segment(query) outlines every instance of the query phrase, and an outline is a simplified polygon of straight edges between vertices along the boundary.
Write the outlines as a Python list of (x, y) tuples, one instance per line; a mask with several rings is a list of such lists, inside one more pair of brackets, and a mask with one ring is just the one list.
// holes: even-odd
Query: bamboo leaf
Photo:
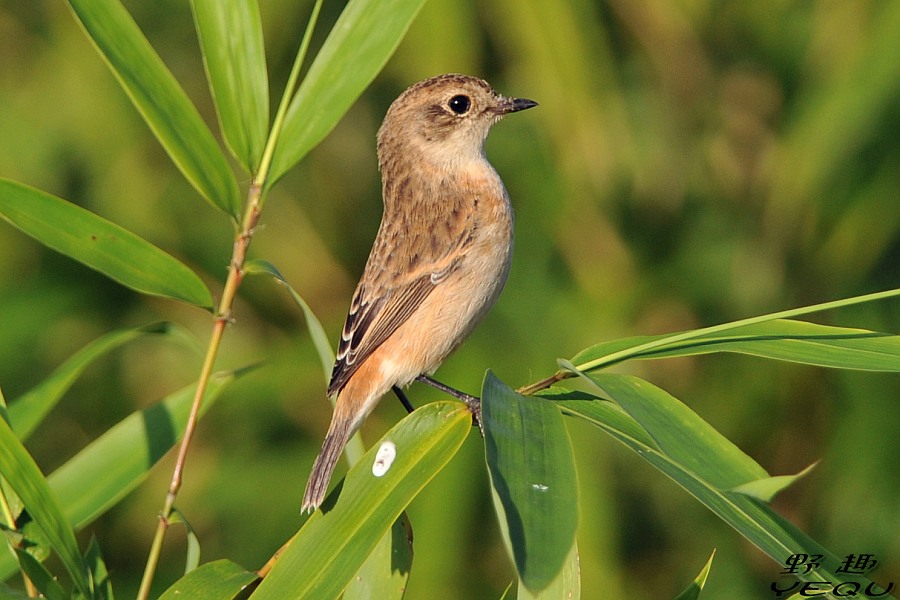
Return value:
[[(835, 574), (834, 569), (841, 564), (835, 555), (773, 511), (768, 505), (732, 489), (739, 485), (768, 476), (762, 468), (686, 406), (659, 388), (631, 376), (596, 373), (585, 376), (596, 383), (601, 395), (594, 400), (585, 400), (580, 392), (570, 398), (568, 391), (556, 388), (541, 395), (557, 401), (565, 413), (584, 420), (602, 429), (673, 480), (747, 539), (780, 564), (793, 554), (819, 554), (823, 556), (823, 567), (810, 574), (797, 574), (803, 580), (859, 581), (863, 585), (870, 583), (865, 578), (849, 574)], [(609, 413), (601, 396), (619, 404), (634, 422), (629, 428), (620, 428), (618, 422), (608, 420)], [(645, 433), (636, 437), (631, 434), (638, 427)], [(647, 438), (652, 439), (654, 444), (646, 444)]]
[(67, 0), (70, 8), (132, 102), (177, 167), (205, 199), (237, 220), (240, 208), (240, 201), (237, 183), (225, 156), (198, 112), (174, 77), (164, 64), (119, 0)]
[[(343, 596), (345, 600), (356, 598), (403, 598), (412, 563), (412, 525), (404, 512), (386, 533), (352, 579)], [(330, 378), (335, 355), (322, 325), (306, 301), (287, 281), (278, 269), (271, 262), (261, 259), (253, 259), (245, 263), (244, 270), (245, 275), (257, 274), (270, 276), (287, 290), (296, 304), (301, 308), (312, 340), (318, 354), (326, 385)], [(344, 453), (351, 467), (358, 462), (366, 451), (360, 433), (356, 432), (344, 447)]]
[(768, 477), (748, 482), (734, 487), (731, 491), (741, 493), (764, 502), (770, 502), (780, 492), (801, 478), (806, 476), (819, 463), (814, 463), (795, 475), (788, 475)]
[(76, 205), (26, 185), (0, 178), (0, 217), (43, 244), (101, 273), (125, 286), (142, 293), (176, 299), (208, 309), (212, 308), (212, 298), (209, 291), (197, 275), (186, 266), (155, 246), (125, 229)]
[(180, 579), (161, 595), (159, 600), (230, 600), (236, 597), (255, 581), (259, 578), (255, 573), (248, 571), (239, 565), (226, 559), (220, 559), (203, 565), (192, 571)]
[(579, 353), (570, 361), (580, 370), (600, 368), (628, 359), (665, 358), (723, 352), (732, 352), (823, 367), (892, 372), (900, 371), (900, 336), (861, 329), (828, 326), (793, 320), (773, 320), (730, 329), (726, 332), (700, 335), (689, 339), (681, 339), (685, 333), (635, 337), (598, 344)]
[(263, 259), (252, 259), (245, 263), (243, 271), (246, 275), (263, 274), (268, 275), (281, 285), (287, 289), (292, 298), (302, 311), (312, 340), (317, 352), (326, 382), (330, 380), (332, 368), (335, 360), (335, 356), (324, 328), (312, 310), (299, 293), (295, 291), (276, 267), (271, 263)]
[[(517, 594), (517, 600), (555, 600), (559, 599), (572, 600), (579, 600), (581, 596), (580, 561), (577, 545), (575, 541), (560, 571), (554, 580), (549, 583), (545, 588), (537, 592), (531, 592), (520, 579), (518, 583)], [(505, 524), (500, 526), (505, 529)]]
[(342, 596), (342, 600), (366, 600), (376, 598), (380, 600), (400, 600), (404, 597), (411, 570), (413, 555), (413, 540), (412, 527), (407, 515), (404, 511), (377, 544), (375, 548), (351, 580)]
[[(81, 529), (118, 502), (144, 480), (150, 470), (176, 442), (183, 432), (196, 387), (194, 384), (170, 395), (157, 404), (130, 415), (92, 442), (72, 458), (47, 477), (47, 481), (67, 521), (73, 524), (76, 529)], [(227, 385), (247, 370), (217, 374), (211, 379), (202, 407), (203, 414), (213, 405)], [(0, 553), (0, 580), (5, 578), (16, 569), (15, 560), (7, 553)], [(29, 510), (27, 498), (22, 498)]]
[(101, 550), (96, 538), (92, 537), (85, 559), (91, 574), (91, 580), (97, 597), (103, 600), (114, 600), (112, 585), (108, 570), (102, 557)]
[(17, 547), (13, 549), (18, 560), (20, 568), (41, 594), (41, 597), (50, 600), (70, 600), (71, 596), (63, 588), (59, 582), (44, 566), (44, 565), (28, 552), (23, 549)]
[[(348, 473), (345, 479), (327, 498), (323, 507), (310, 517), (251, 597), (255, 600), (283, 600), (305, 598), (330, 599), (338, 596), (406, 506), (419, 492), (447, 463), (458, 450), (471, 428), (471, 415), (463, 404), (452, 402), (435, 402), (419, 408), (390, 430)], [(373, 475), (373, 465), (380, 448), (390, 444), (396, 449), (396, 456), (382, 476)]]
[[(46, 480), (33, 459), (21, 443), (5, 420), (0, 420), (0, 474), (18, 495), (31, 517), (41, 530), (67, 570), (79, 591), (87, 597), (92, 597), (87, 566), (80, 553), (71, 524), (64, 515)], [(4, 558), (13, 558), (9, 553), (4, 553)]]
[[(243, 270), (246, 275), (266, 275), (271, 277), (288, 291), (294, 301), (301, 309), (314, 346), (318, 355), (326, 387), (330, 379), (335, 357), (326, 333), (322, 325), (309, 305), (303, 298), (287, 281), (277, 268), (271, 263), (263, 259), (253, 259), (246, 262)], [(358, 431), (351, 438), (345, 447), (344, 452), (350, 464), (354, 465), (365, 452), (365, 447)]]
[(696, 600), (699, 598), (708, 577), (715, 554), (715, 550), (714, 549), (709, 558), (699, 574), (691, 584), (674, 599), (676, 600)]
[(239, 0), (228, 2), (216, 0), (192, 0), (191, 4), (209, 82), (223, 136), (230, 150), (247, 171), (255, 174), (258, 168), (266, 138), (269, 106), (267, 73), (259, 8), (256, 0)]
[(532, 594), (543, 590), (558, 577), (574, 547), (578, 519), (577, 496), (574, 461), (568, 436), (557, 406), (540, 398), (530, 398), (517, 394), (488, 371), (482, 388), (482, 413), (484, 429), (486, 459), (496, 500), (495, 508), (508, 533), (507, 546), (522, 582)]
[(17, 436), (24, 441), (44, 419), (74, 382), (92, 362), (107, 353), (131, 341), (150, 334), (163, 334), (171, 332), (173, 325), (165, 323), (159, 323), (133, 329), (117, 331), (107, 334), (92, 342), (69, 358), (48, 377), (36, 386), (12, 402), (8, 409), (8, 419)]
[(399, 44), (425, 0), (350, 0), (317, 55), (290, 105), (273, 159), (272, 172), (267, 185), (272, 184), (298, 162), (327, 135), (378, 73)]
[(169, 518), (169, 524), (180, 524), (186, 529), (187, 546), (185, 572), (187, 574), (199, 567), (201, 549), (199, 539), (196, 533), (181, 511), (175, 508)]
[(598, 373), (588, 376), (597, 387), (620, 406), (649, 434), (662, 454), (718, 489), (729, 489), (751, 481), (769, 477), (768, 473), (755, 461), (696, 414), (664, 391), (648, 382), (636, 377)]
[[(196, 388), (196, 384), (192, 384), (164, 398), (160, 403), (130, 415), (92, 442), (48, 477), (51, 486), (64, 507), (68, 518), (78, 529), (94, 520), (143, 481), (150, 469), (181, 438)], [(201, 409), (203, 415), (209, 410), (227, 386), (246, 371), (222, 372), (211, 377)]]

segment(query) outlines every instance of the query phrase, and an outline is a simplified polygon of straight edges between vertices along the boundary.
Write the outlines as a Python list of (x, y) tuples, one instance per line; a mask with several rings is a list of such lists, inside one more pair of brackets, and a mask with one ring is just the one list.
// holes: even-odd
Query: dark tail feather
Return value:
[(320, 452), (315, 461), (305, 490), (301, 512), (313, 512), (320, 506), (324, 499), (334, 470), (342, 451), (350, 436), (349, 427), (339, 425), (329, 429)]

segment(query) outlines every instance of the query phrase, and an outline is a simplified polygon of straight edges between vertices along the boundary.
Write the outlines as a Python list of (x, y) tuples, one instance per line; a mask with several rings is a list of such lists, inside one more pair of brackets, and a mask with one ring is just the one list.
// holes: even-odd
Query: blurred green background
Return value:
[[(453, 70), (485, 77), (502, 93), (533, 98), (542, 106), (498, 124), (487, 143), (488, 156), (504, 178), (517, 211), (515, 256), (509, 282), (496, 307), (472, 337), (437, 373), (447, 384), (476, 393), (487, 367), (515, 387), (555, 371), (555, 361), (600, 340), (696, 327), (898, 286), (900, 268), (900, 2), (886, 1), (534, 0), (430, 0), (385, 70), (329, 137), (273, 190), (250, 254), (271, 260), (306, 298), (335, 340), (379, 222), (381, 208), (374, 135), (389, 102), (414, 81)], [(231, 251), (231, 224), (199, 198), (174, 168), (60, 1), (0, 2), (0, 174), (72, 200), (146, 238), (190, 264), (219, 294)], [(777, 509), (838, 555), (871, 553), (880, 561), (875, 580), (900, 582), (900, 379), (895, 375), (844, 373), (731, 356), (646, 362), (627, 367), (683, 400), (775, 475), (793, 473), (821, 459), (813, 473), (777, 498)], [(301, 525), (300, 495), (330, 417), (322, 372), (296, 306), (271, 280), (245, 281), (218, 367), (232, 368), (263, 360), (266, 366), (237, 383), (201, 424), (178, 505), (200, 535), (204, 561), (224, 556), (256, 569)], [(719, 549), (707, 590), (708, 598), (766, 598), (781, 569), (651, 467), (597, 431), (571, 422), (581, 493), (579, 541), (585, 598), (670, 599), (694, 577), (714, 547)], [(205, 345), (212, 321), (198, 309), (137, 295), (32, 241), (4, 223), (0, 225), (0, 388), (13, 401), (84, 344), (110, 330), (165, 319), (185, 324)], [(415, 533), (415, 560), (407, 598), (498, 598), (514, 576), (492, 514), (480, 440), (473, 434), (457, 457), (408, 509)], [(94, 365), (28, 445), (45, 471), (50, 471), (122, 417), (197, 379), (201, 355), (172, 341), (140, 341)], [(144, 485), (91, 528), (101, 542), (120, 598), (134, 595), (173, 464), (170, 456)], [(208, 121), (215, 121), (186, 0), (129, 0), (124, 2)], [(261, 1), (273, 97), (279, 96), (312, 4), (305, 1)], [(815, 316), (817, 322), (900, 331), (900, 304), (888, 301)], [(184, 535), (174, 530), (168, 537), (159, 587), (171, 582), (183, 567)], [(388, 398), (364, 426), (364, 440), (373, 440), (404, 415), (399, 403)], [(343, 5), (326, 2), (318, 43)], [(437, 398), (436, 391), (414, 385), (409, 393), (416, 404)]]

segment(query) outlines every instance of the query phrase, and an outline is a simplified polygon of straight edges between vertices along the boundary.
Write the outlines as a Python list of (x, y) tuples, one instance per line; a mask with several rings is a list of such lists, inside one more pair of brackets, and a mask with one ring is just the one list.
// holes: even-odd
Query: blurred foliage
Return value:
[[(900, 265), (900, 3), (878, 0), (810, 3), (801, 1), (495, 0), (488, 2), (431, 0), (386, 69), (331, 135), (273, 189), (250, 253), (271, 261), (307, 300), (335, 341), (380, 218), (380, 183), (375, 162), (374, 135), (389, 102), (409, 84), (437, 73), (458, 71), (486, 77), (500, 92), (537, 99), (541, 107), (496, 126), (486, 148), (517, 206), (517, 245), (507, 289), (485, 322), (437, 374), (445, 383), (475, 392), (488, 366), (509, 384), (523, 385), (555, 371), (555, 360), (605, 339), (678, 330), (898, 286)], [(0, 4), (0, 174), (64, 197), (142, 236), (193, 267), (219, 293), (231, 251), (231, 224), (202, 200), (170, 163), (61, 2), (35, 0)], [(723, 355), (648, 362), (630, 368), (684, 400), (773, 474), (794, 473), (821, 458), (814, 472), (777, 498), (774, 507), (839, 555), (871, 553), (881, 562), (875, 580), (900, 580), (900, 474), (894, 466), (900, 453), (897, 376), (838, 372)], [(301, 490), (331, 414), (316, 354), (297, 309), (283, 289), (262, 278), (246, 280), (218, 367), (233, 368), (263, 359), (268, 365), (234, 385), (201, 425), (178, 504), (203, 542), (203, 561), (224, 557), (257, 568), (298, 528)], [(637, 458), (578, 423), (570, 421), (582, 502), (579, 543), (585, 597), (672, 598), (716, 546), (716, 561), (704, 593), (711, 598), (763, 598), (782, 569)], [(165, 319), (183, 323), (205, 343), (210, 317), (197, 309), (137, 295), (2, 225), (0, 234), (0, 387), (13, 400), (80, 348), (106, 331)], [(408, 598), (498, 598), (514, 576), (493, 517), (481, 441), (471, 434), (459, 454), (409, 509), (416, 549)], [(150, 338), (131, 345), (91, 368), (27, 445), (44, 471), (51, 470), (119, 419), (196, 379), (200, 356)], [(94, 527), (121, 598), (134, 595), (171, 468), (171, 461)], [(126, 5), (210, 124), (215, 121), (187, 1), (129, 0)], [(272, 90), (279, 96), (311, 6), (309, 1), (269, 0), (261, 4)], [(895, 332), (900, 330), (900, 308), (896, 302), (866, 305), (816, 317), (818, 321)], [(369, 418), (363, 437), (374, 440), (404, 413), (391, 398)], [(184, 539), (169, 538), (158, 586), (174, 580), (183, 564)], [(319, 44), (342, 6), (327, 2), (314, 44)], [(431, 390), (414, 385), (409, 392), (416, 404), (439, 397)]]

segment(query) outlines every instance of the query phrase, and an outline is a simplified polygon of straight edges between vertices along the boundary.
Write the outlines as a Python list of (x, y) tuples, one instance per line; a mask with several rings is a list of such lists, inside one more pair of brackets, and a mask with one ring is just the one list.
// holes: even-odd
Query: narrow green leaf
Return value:
[[(295, 303), (301, 308), (310, 336), (319, 358), (326, 386), (328, 385), (335, 360), (335, 356), (326, 333), (323, 327), (313, 311), (303, 298), (287, 281), (277, 268), (271, 263), (263, 259), (253, 259), (246, 262), (243, 271), (245, 275), (266, 275), (271, 277), (278, 283), (287, 289)], [(354, 465), (361, 458), (365, 451), (365, 447), (358, 431), (351, 438), (344, 449), (344, 453), (350, 465)]]
[(268, 124), (268, 82), (259, 7), (256, 0), (235, 0), (227, 3), (216, 0), (192, 0), (191, 4), (211, 91), (216, 107), (222, 134), (231, 151), (248, 172), (255, 173), (262, 155)]
[(50, 600), (70, 600), (70, 595), (66, 592), (58, 581), (36, 558), (26, 551), (20, 548), (14, 548), (16, 558), (18, 559), (20, 568), (31, 581), (37, 590), (41, 593), (41, 597)]
[(506, 386), (489, 371), (485, 378), (482, 390), (482, 418), (484, 427), (486, 459), (493, 488), (499, 501), (495, 508), (509, 535), (508, 548), (520, 578), (531, 593), (540, 592), (557, 578), (573, 548), (578, 520), (577, 489), (572, 449), (558, 408), (542, 398), (522, 396)]
[(577, 543), (573, 541), (572, 547), (560, 571), (554, 580), (549, 583), (545, 588), (538, 592), (531, 592), (520, 579), (517, 590), (517, 600), (556, 600), (560, 599), (571, 600), (579, 600), (581, 596), (580, 562)]
[(611, 401), (585, 392), (569, 390), (561, 387), (554, 387), (540, 392), (540, 397), (550, 400), (559, 401), (563, 414), (582, 417), (588, 409), (593, 419), (600, 421), (643, 446), (659, 451), (659, 446), (643, 427), (639, 424), (618, 405)]
[(707, 562), (693, 582), (674, 599), (676, 600), (697, 600), (706, 583), (716, 551), (714, 549)]
[[(402, 598), (409, 576), (412, 559), (412, 526), (404, 512), (394, 523), (391, 528), (383, 537), (352, 579), (343, 596), (345, 600), (356, 598)], [(245, 263), (244, 273), (267, 275), (286, 288), (295, 302), (302, 310), (310, 335), (319, 357), (326, 386), (330, 378), (335, 356), (320, 321), (300, 294), (294, 290), (277, 268), (271, 262), (261, 259), (253, 259)], [(352, 437), (343, 450), (351, 467), (359, 462), (365, 452), (365, 447), (358, 431)]]
[(5, 179), (0, 178), (0, 217), (43, 244), (85, 265), (138, 292), (176, 299), (208, 309), (212, 308), (212, 299), (209, 291), (197, 275), (186, 266), (155, 246), (125, 229), (78, 206), (34, 188)]
[(243, 269), (244, 275), (264, 274), (270, 276), (287, 289), (295, 303), (301, 308), (312, 340), (317, 352), (326, 382), (330, 380), (332, 368), (335, 360), (335, 356), (324, 328), (312, 310), (299, 293), (295, 291), (276, 267), (271, 263), (263, 259), (253, 259), (246, 262)]
[(150, 334), (161, 334), (170, 332), (172, 325), (164, 323), (159, 323), (133, 329), (111, 332), (92, 342), (69, 358), (48, 377), (36, 386), (15, 400), (8, 408), (8, 420), (19, 439), (24, 441), (43, 420), (46, 415), (53, 409), (72, 384), (94, 360), (126, 343)]
[(380, 600), (400, 600), (404, 597), (410, 573), (413, 557), (412, 536), (412, 526), (404, 511), (390, 529), (379, 541), (375, 548), (351, 580), (342, 596), (342, 600), (367, 600), (376, 598)]
[(135, 106), (177, 167), (204, 198), (236, 220), (239, 216), (240, 200), (237, 182), (224, 154), (189, 98), (159, 57), (119, 0), (66, 0), (87, 34)]
[(161, 595), (159, 600), (230, 600), (236, 597), (259, 578), (256, 574), (247, 570), (235, 563), (225, 559), (220, 559), (203, 565), (192, 571), (180, 579)]
[(92, 537), (88, 550), (85, 557), (91, 576), (95, 592), (97, 597), (103, 600), (114, 600), (112, 585), (107, 568), (103, 560), (99, 544), (96, 538)]
[(732, 352), (823, 367), (895, 372), (900, 371), (900, 336), (860, 329), (827, 326), (794, 320), (774, 320), (735, 328), (723, 333), (706, 334), (688, 339), (680, 339), (685, 333), (629, 338), (598, 344), (581, 352), (570, 361), (582, 371), (587, 364), (602, 363), (603, 367), (628, 359), (664, 358), (722, 352)]
[(374, 78), (393, 53), (425, 0), (350, 0), (320, 50), (291, 103), (275, 153), (269, 185), (281, 177), (327, 135)]
[(79, 551), (72, 527), (63, 514), (46, 480), (37, 465), (6, 422), (0, 419), (0, 474), (14, 490), (24, 504), (33, 520), (44, 533), (77, 587), (85, 596), (90, 596), (90, 587), (87, 567)]
[[(853, 340), (883, 337), (898, 337), (860, 329), (826, 328), (820, 325), (788, 320), (792, 317), (900, 296), (900, 288), (801, 308), (797, 308), (678, 333), (616, 341), (598, 345), (581, 352), (571, 361), (579, 370), (588, 372), (621, 362), (630, 358), (649, 358), (658, 351), (668, 348), (692, 347), (696, 340), (707, 339), (707, 345), (728, 340), (736, 331), (751, 335), (753, 339), (765, 340), (774, 337), (777, 342), (779, 337), (834, 345), (839, 349), (845, 348), (841, 343), (830, 344), (834, 335), (848, 342), (845, 347), (852, 352), (842, 354), (836, 359), (830, 358), (835, 349), (793, 352), (788, 350), (782, 358), (781, 347), (771, 358), (809, 362), (805, 357), (811, 354), (814, 359), (825, 355), (826, 362), (810, 362), (824, 366), (857, 369), (898, 371), (898, 343), (897, 339), (878, 342), (875, 348), (864, 343), (858, 349), (864, 353), (861, 360), (852, 353), (857, 348)], [(773, 332), (766, 324), (779, 323)], [(881, 353), (887, 354), (887, 361), (881, 360)], [(687, 351), (684, 355), (701, 353)], [(809, 327), (820, 328), (815, 333)], [(783, 325), (786, 329), (777, 329)]]
[[(323, 327), (313, 311), (300, 294), (294, 290), (277, 268), (271, 263), (263, 259), (253, 259), (246, 262), (243, 271), (245, 275), (268, 275), (281, 285), (286, 288), (294, 301), (302, 310), (313, 344), (316, 349), (321, 365), (326, 386), (330, 380), (335, 357), (327, 335)], [(354, 465), (361, 458), (365, 451), (365, 447), (358, 431), (351, 438), (344, 449), (344, 453), (350, 465)]]
[(806, 476), (819, 463), (814, 463), (795, 475), (772, 476), (748, 482), (734, 487), (731, 491), (743, 494), (767, 503), (771, 501), (777, 494), (801, 478)]
[[(163, 457), (182, 435), (196, 388), (196, 384), (192, 384), (165, 398), (159, 403), (130, 415), (99, 437), (50, 475), (48, 480), (71, 522), (78, 528), (85, 526), (111, 507), (141, 482), (155, 463)], [(201, 407), (202, 415), (213, 406), (223, 390), (244, 371), (218, 373), (211, 378)]]
[[(80, 530), (114, 505), (143, 481), (151, 468), (158, 462), (182, 435), (196, 388), (194, 383), (167, 397), (157, 404), (130, 415), (95, 440), (50, 475), (47, 480), (67, 520)], [(236, 372), (218, 373), (211, 379), (202, 407), (203, 414), (213, 406), (225, 387), (247, 370)], [(17, 568), (9, 553), (0, 553), (0, 580), (6, 577)]]
[[(337, 597), (404, 509), (427, 483), (445, 466), (461, 446), (471, 427), (471, 415), (463, 404), (455, 402), (434, 402), (419, 408), (390, 430), (348, 473), (342, 483), (330, 494), (321, 510), (312, 515), (277, 561), (251, 598), (255, 600), (285, 600), (304, 598), (328, 599)], [(389, 448), (392, 443), (397, 455), (380, 478), (373, 473), (376, 455), (382, 447)]]
[(757, 463), (695, 413), (663, 390), (637, 377), (604, 373), (595, 373), (588, 376), (596, 386), (618, 404), (645, 429), (663, 454), (673, 461), (719, 489), (729, 489), (748, 482), (769, 477), (768, 473)]
[[(609, 411), (604, 400), (585, 400), (583, 393), (574, 394), (572, 400), (566, 400), (567, 392), (559, 387), (551, 394), (565, 413), (593, 424), (611, 435), (678, 484), (747, 539), (781, 565), (792, 554), (822, 554), (824, 567), (810, 574), (797, 574), (803, 580), (824, 579), (860, 582), (864, 586), (870, 583), (865, 578), (849, 574), (835, 574), (834, 569), (841, 563), (837, 557), (758, 500), (732, 490), (735, 486), (767, 475), (763, 469), (687, 407), (668, 394), (646, 382), (636, 386), (636, 378), (621, 375), (591, 374), (590, 379), (596, 379), (603, 396), (622, 405), (635, 421), (628, 428), (620, 428), (618, 420), (620, 415)], [(638, 436), (631, 435), (638, 427), (645, 432)], [(607, 420), (610, 414), (615, 414), (616, 420)], [(653, 444), (645, 443), (649, 436)]]
[(169, 518), (169, 524), (181, 524), (186, 530), (187, 545), (185, 575), (199, 567), (201, 549), (199, 539), (192, 527), (183, 514), (178, 509), (174, 509)]

